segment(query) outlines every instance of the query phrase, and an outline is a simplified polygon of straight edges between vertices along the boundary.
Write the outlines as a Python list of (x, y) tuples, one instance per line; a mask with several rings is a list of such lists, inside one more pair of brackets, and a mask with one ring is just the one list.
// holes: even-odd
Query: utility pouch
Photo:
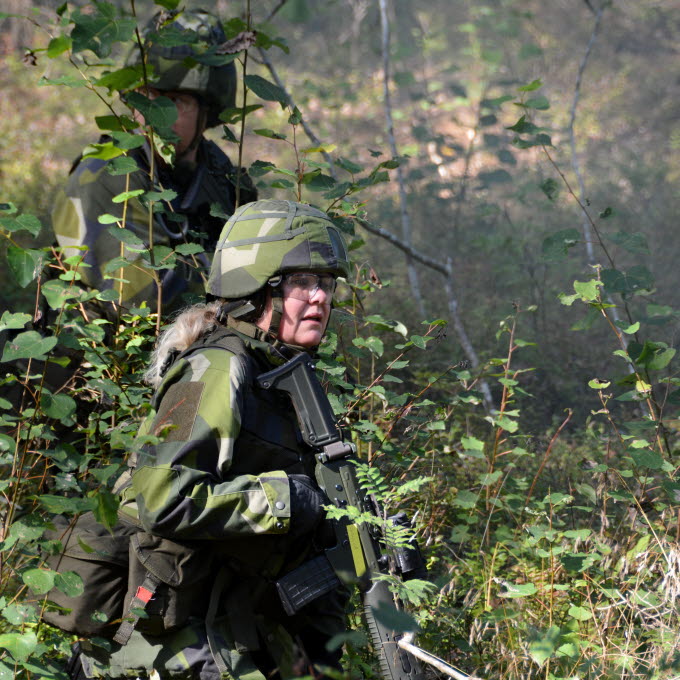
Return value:
[(159, 635), (182, 626), (192, 616), (205, 615), (211, 583), (210, 579), (211, 565), (210, 553), (203, 547), (175, 542), (141, 531), (132, 536), (129, 545), (129, 569), (123, 621), (115, 637), (116, 641), (125, 644), (134, 629), (150, 635)]
[(341, 582), (336, 575), (326, 555), (320, 555), (302, 564), (276, 581), (276, 587), (285, 611), (289, 616), (294, 614), (309, 603), (341, 586)]
[(138, 531), (138, 526), (121, 519), (110, 532), (96, 521), (92, 512), (81, 515), (73, 524), (64, 516), (56, 516), (53, 520), (56, 529), (45, 532), (45, 538), (62, 541), (63, 553), (46, 558), (48, 566), (59, 573), (74, 572), (81, 577), (84, 588), (82, 594), (71, 598), (55, 587), (47, 595), (48, 600), (59, 608), (46, 608), (42, 615), (45, 621), (63, 630), (82, 636), (102, 635), (112, 636), (122, 615), (128, 574), (128, 559), (130, 536)]

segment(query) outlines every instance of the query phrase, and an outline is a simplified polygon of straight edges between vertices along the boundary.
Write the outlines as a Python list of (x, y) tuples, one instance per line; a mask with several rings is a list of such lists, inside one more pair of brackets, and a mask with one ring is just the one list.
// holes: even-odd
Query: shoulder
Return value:
[(138, 188), (149, 183), (148, 177), (144, 171), (141, 155), (135, 150), (127, 155), (137, 163), (138, 170), (128, 174), (112, 174), (108, 161), (95, 158), (82, 158), (75, 163), (68, 180), (69, 186), (73, 188), (88, 188), (101, 187), (120, 194), (129, 184), (131, 188)]

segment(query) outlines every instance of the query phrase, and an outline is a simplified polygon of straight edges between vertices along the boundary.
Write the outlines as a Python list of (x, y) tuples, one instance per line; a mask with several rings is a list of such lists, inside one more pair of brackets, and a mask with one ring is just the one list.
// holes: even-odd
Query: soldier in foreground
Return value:
[[(144, 145), (127, 151), (139, 168), (128, 174), (112, 174), (107, 160), (80, 158), (74, 163), (67, 186), (58, 196), (53, 213), (53, 226), (59, 245), (65, 248), (65, 256), (82, 255), (84, 264), (79, 271), (86, 286), (102, 290), (114, 286), (124, 307), (145, 302), (153, 311), (157, 311), (157, 285), (151, 269), (138, 252), (124, 247), (109, 232), (110, 225), (99, 223), (99, 217), (106, 214), (116, 216), (124, 228), (138, 237), (147, 249), (160, 245), (174, 248), (183, 243), (198, 243), (211, 254), (226, 217), (232, 215), (237, 203), (237, 184), (240, 204), (255, 200), (258, 196), (247, 175), (240, 173), (217, 145), (203, 138), (205, 130), (220, 124), (219, 113), (235, 105), (236, 71), (233, 63), (212, 64), (221, 62), (216, 52), (226, 39), (219, 20), (204, 10), (187, 10), (177, 16), (166, 13), (157, 15), (145, 31), (143, 52), (135, 47), (128, 60), (130, 65), (144, 68), (148, 83), (140, 92), (150, 102), (162, 96), (174, 103), (178, 116), (171, 130), (176, 136), (173, 165), (166, 163), (146, 139)], [(163, 311), (179, 306), (181, 295), (190, 289), (202, 291), (201, 264), (209, 265), (205, 255), (198, 255), (173, 269), (158, 270)], [(141, 193), (121, 203), (112, 201), (118, 194), (170, 190), (176, 194), (175, 198), (157, 201), (152, 207)], [(107, 264), (122, 254), (132, 265), (107, 270)], [(107, 305), (97, 313), (111, 318), (116, 316)], [(176, 40), (178, 34), (184, 37), (184, 42)], [(210, 214), (217, 208), (218, 217)], [(144, 118), (138, 113), (140, 124)]]
[(345, 590), (339, 587), (316, 598), (292, 616), (285, 613), (274, 582), (320, 553), (324, 542), (324, 504), (328, 502), (313, 479), (313, 456), (306, 456), (292, 404), (279, 391), (259, 389), (256, 379), (301, 352), (313, 351), (321, 342), (328, 321), (337, 277), (348, 274), (347, 252), (341, 236), (325, 214), (305, 204), (270, 200), (243, 205), (227, 223), (219, 239), (207, 287), (209, 302), (186, 309), (160, 338), (147, 378), (157, 387), (153, 403), (155, 414), (142, 428), (140, 435), (157, 437), (130, 464), (117, 489), (122, 499), (120, 515), (140, 529), (131, 542), (138, 563), (138, 584), (131, 575), (124, 620), (108, 650), (86, 640), (70, 665), (71, 678), (148, 676), (153, 668), (162, 678), (245, 679), (323, 677), (324, 668), (339, 668), (340, 652), (326, 649), (326, 642), (345, 629)]

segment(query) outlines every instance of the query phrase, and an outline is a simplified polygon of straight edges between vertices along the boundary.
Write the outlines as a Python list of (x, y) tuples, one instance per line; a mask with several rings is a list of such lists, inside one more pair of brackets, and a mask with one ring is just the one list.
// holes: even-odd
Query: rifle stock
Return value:
[[(360, 488), (352, 460), (354, 449), (351, 444), (345, 443), (327, 397), (319, 381), (310, 358), (304, 354), (299, 354), (282, 366), (258, 377), (258, 385), (265, 389), (278, 389), (288, 394), (294, 406), (304, 441), (315, 451), (316, 464), (315, 473), (318, 485), (327, 495), (331, 504), (341, 508), (350, 506), (378, 515), (379, 510)], [(347, 584), (355, 584), (359, 587), (368, 631), (380, 661), (380, 671), (384, 680), (424, 680), (424, 673), (420, 661), (409, 652), (400, 648), (397, 643), (403, 635), (382, 624), (375, 616), (375, 611), (381, 607), (399, 605), (385, 581), (377, 578), (380, 574), (389, 573), (389, 566), (403, 562), (396, 555), (391, 558), (383, 552), (376, 528), (364, 523), (355, 524), (345, 517), (332, 521), (335, 535), (335, 546), (325, 549), (325, 556), (340, 581)]]

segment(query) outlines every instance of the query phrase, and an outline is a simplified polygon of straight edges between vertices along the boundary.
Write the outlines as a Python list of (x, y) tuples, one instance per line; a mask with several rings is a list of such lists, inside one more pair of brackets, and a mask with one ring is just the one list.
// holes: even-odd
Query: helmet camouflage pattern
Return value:
[[(215, 16), (203, 10), (186, 10), (176, 16), (166, 13), (157, 14), (147, 26), (144, 32), (144, 47), (147, 66), (151, 67), (149, 77), (149, 85), (161, 91), (185, 91), (199, 96), (208, 108), (208, 128), (220, 124), (219, 115), (223, 110), (235, 107), (236, 83), (236, 70), (233, 62), (219, 65), (209, 65), (226, 57), (215, 54), (215, 49), (227, 41), (220, 21)], [(134, 46), (127, 60), (128, 65), (137, 65), (141, 63), (140, 47)]]
[(273, 276), (292, 271), (307, 271), (317, 273), (329, 273), (335, 276), (347, 276), (349, 269), (347, 250), (341, 234), (326, 214), (310, 205), (281, 200), (260, 200), (240, 207), (228, 221), (223, 229), (217, 244), (209, 279), (206, 286), (207, 293), (219, 298), (236, 299), (248, 297), (263, 287)]

